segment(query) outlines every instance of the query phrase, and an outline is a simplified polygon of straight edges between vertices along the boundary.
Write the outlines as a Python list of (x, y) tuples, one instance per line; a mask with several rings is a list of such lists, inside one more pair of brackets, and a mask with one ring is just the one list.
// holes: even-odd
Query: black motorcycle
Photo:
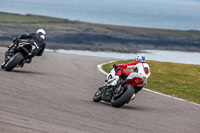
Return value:
[(132, 74), (129, 75), (127, 79), (119, 81), (118, 82), (121, 82), (120, 89), (119, 89), (120, 91), (116, 93), (115, 91), (116, 89), (116, 83), (113, 82), (116, 82), (115, 78), (115, 71), (113, 68), (109, 74), (108, 75), (105, 84), (97, 90), (98, 91), (94, 94), (93, 99), (94, 102), (98, 102), (102, 100), (106, 102), (110, 102), (113, 107), (119, 107), (123, 106), (123, 105), (128, 103), (135, 98), (135, 92), (136, 92), (142, 88), (141, 86), (137, 86), (139, 82), (140, 83), (141, 83), (145, 80), (146, 83), (146, 79), (142, 79), (142, 77), (140, 77), (134, 78), (134, 75)]
[(23, 67), (24, 63), (24, 60), (31, 55), (33, 51), (32, 48), (32, 44), (26, 42), (23, 42), (19, 43), (17, 47), (16, 47), (14, 52), (12, 52), (8, 49), (9, 50), (5, 52), (5, 57), (4, 61), (1, 66), (1, 68), (7, 70), (5, 71), (10, 71), (14, 69), (16, 67)]

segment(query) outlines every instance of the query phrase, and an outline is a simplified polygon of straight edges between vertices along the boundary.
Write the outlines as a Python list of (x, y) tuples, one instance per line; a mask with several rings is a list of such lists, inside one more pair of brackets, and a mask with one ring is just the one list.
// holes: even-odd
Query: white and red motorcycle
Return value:
[(143, 86), (147, 83), (147, 79), (141, 75), (138, 74), (138, 77), (135, 77), (135, 74), (133, 73), (130, 74), (125, 80), (121, 79), (117, 82), (121, 82), (120, 88), (118, 93), (115, 92), (116, 88), (116, 83), (117, 85), (115, 78), (115, 69), (113, 68), (109, 74), (107, 76), (106, 83), (102, 86), (104, 87), (100, 87), (95, 94), (94, 93), (93, 100), (94, 102), (98, 102), (102, 100), (106, 102), (110, 102), (113, 107), (120, 107), (128, 103), (135, 98), (135, 92), (137, 92), (142, 89)]

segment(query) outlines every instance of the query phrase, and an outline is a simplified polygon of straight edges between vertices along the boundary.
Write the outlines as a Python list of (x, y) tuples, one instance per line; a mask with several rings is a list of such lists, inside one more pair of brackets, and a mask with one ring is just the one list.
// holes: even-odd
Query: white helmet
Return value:
[(135, 59), (136, 62), (142, 62), (143, 63), (147, 61), (145, 55), (137, 55)]
[(38, 34), (39, 33), (43, 33), (41, 34), (46, 35), (46, 31), (43, 29), (39, 29), (35, 32)]

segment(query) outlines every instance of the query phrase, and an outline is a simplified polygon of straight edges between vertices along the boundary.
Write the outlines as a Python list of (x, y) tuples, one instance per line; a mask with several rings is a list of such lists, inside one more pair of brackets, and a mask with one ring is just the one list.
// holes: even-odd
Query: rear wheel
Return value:
[(4, 67), (4, 68), (6, 71), (10, 71), (19, 64), (20, 64), (21, 60), (24, 58), (22, 54), (22, 53), (19, 52), (17, 53), (8, 60)]
[(102, 92), (100, 90), (96, 90), (98, 91), (94, 94), (93, 99), (94, 102), (98, 102), (102, 100)]
[(120, 95), (116, 97), (113, 96), (111, 100), (111, 105), (114, 107), (120, 107), (124, 105), (126, 103), (128, 103), (135, 92), (135, 90), (133, 86), (129, 85), (125, 85), (124, 88), (124, 90), (121, 95)]

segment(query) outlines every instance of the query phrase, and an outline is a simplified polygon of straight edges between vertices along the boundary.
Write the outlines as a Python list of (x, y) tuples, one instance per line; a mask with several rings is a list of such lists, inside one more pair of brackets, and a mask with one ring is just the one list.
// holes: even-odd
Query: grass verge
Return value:
[[(200, 104), (200, 76), (199, 78), (200, 72), (200, 65), (194, 65), (182, 64), (166, 62), (151, 61), (147, 61), (150, 67), (151, 75), (148, 80), (148, 85), (147, 83), (146, 88), (165, 94), (184, 99), (190, 101)], [(119, 61), (108, 64), (103, 65), (103, 69), (107, 72), (109, 72), (112, 68), (113, 64), (126, 64), (131, 62), (134, 60), (128, 60), (124, 61)]]
[(0, 19), (1, 17), (0, 21), (3, 22), (45, 22), (52, 21), (56, 22), (56, 21), (58, 22), (62, 20), (63, 19), (48, 17), (44, 16), (28, 15), (26, 15), (12, 14), (0, 12)]

